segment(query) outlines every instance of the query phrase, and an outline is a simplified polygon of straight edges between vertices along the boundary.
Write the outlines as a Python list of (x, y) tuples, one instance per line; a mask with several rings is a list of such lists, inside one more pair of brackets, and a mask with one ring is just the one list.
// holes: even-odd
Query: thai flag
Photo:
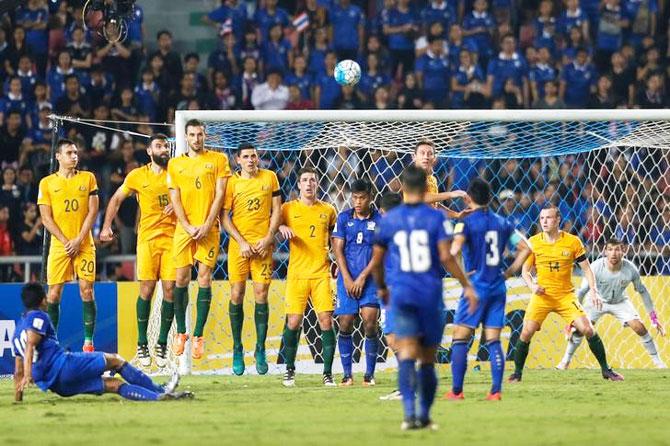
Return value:
[(233, 29), (232, 18), (228, 17), (220, 26), (219, 35), (222, 37), (228, 34), (233, 32)]
[(309, 24), (309, 17), (305, 11), (294, 18), (292, 23), (293, 27), (295, 27), (298, 32), (301, 32), (308, 28)]

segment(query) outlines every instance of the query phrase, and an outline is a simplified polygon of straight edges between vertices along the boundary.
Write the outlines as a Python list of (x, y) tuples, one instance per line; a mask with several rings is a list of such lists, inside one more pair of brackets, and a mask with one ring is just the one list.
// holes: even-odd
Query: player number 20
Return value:
[(393, 239), (394, 243), (398, 246), (400, 255), (400, 266), (402, 271), (419, 273), (428, 271), (431, 266), (431, 255), (428, 243), (428, 232), (424, 230), (412, 230), (409, 234), (405, 231), (400, 231), (395, 234)]
[(499, 265), (500, 259), (500, 255), (498, 243), (499, 238), (497, 231), (487, 231), (485, 234), (485, 240), (487, 244), (488, 248), (486, 255), (486, 264), (489, 266), (495, 266)]
[(79, 210), (79, 204), (77, 199), (66, 199), (64, 200), (65, 208), (65, 212), (75, 212)]

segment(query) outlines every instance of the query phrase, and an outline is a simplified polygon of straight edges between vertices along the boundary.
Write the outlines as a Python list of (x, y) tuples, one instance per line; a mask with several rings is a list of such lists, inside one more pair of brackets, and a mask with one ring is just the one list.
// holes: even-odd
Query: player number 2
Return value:
[(485, 234), (485, 240), (487, 244), (488, 248), (486, 255), (486, 264), (489, 266), (495, 266), (499, 265), (500, 259), (500, 254), (498, 244), (498, 231), (487, 231)]
[(79, 204), (77, 199), (66, 199), (64, 200), (65, 208), (65, 212), (75, 212), (79, 210)]
[(314, 238), (316, 237), (315, 233), (315, 229), (316, 229), (315, 225), (311, 225), (309, 226), (310, 232), (310, 238)]
[(431, 266), (431, 255), (428, 243), (428, 232), (424, 230), (413, 230), (408, 235), (406, 231), (400, 231), (395, 234), (393, 240), (399, 249), (400, 257), (401, 270), (405, 272), (412, 272), (419, 273), (428, 271)]

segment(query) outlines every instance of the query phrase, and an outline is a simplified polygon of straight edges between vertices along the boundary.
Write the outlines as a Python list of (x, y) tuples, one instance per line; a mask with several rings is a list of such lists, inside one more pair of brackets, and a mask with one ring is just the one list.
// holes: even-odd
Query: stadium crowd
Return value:
[[(129, 122), (109, 124), (119, 130), (65, 123), (62, 134), (80, 143), (80, 167), (95, 172), (101, 191), (101, 210), (129, 171), (147, 161), (144, 138), (129, 133), (149, 134), (170, 129), (153, 123), (171, 122), (178, 109), (294, 109), (567, 108), (662, 108), (670, 105), (667, 87), (670, 74), (668, 36), (670, 32), (667, 2), (655, 0), (491, 0), (375, 0), (222, 1), (220, 6), (202, 17), (219, 46), (204, 61), (199, 54), (175, 52), (172, 31), (162, 30), (150, 38), (144, 31), (142, 1), (138, 2), (126, 34), (113, 43), (82, 26), (82, 0), (29, 0), (26, 5), (0, 17), (0, 165), (3, 171), (0, 192), (0, 256), (40, 254), (43, 229), (36, 203), (38, 180), (48, 173), (53, 123), (48, 119), (51, 113), (83, 118)], [(599, 154), (586, 169), (587, 156), (486, 162), (472, 159), (440, 159), (435, 169), (441, 188), (466, 188), (468, 179), (481, 172), (492, 182), (500, 209), (530, 234), (543, 201), (553, 200), (560, 204), (566, 227), (590, 243), (612, 233), (655, 255), (641, 264), (644, 271), (670, 274), (670, 157), (667, 151)], [(296, 164), (313, 163), (338, 184), (367, 171), (380, 187), (398, 188), (396, 177), (407, 161), (393, 154), (365, 153), (340, 149), (317, 154), (268, 156), (267, 166), (277, 172), (286, 197), (291, 196)], [(98, 244), (98, 255), (134, 252), (137, 202), (125, 200), (116, 222), (118, 241)], [(331, 76), (337, 60), (357, 59), (364, 71), (357, 87), (340, 87)], [(0, 281), (23, 280), (20, 266), (0, 265)], [(346, 188), (325, 191), (339, 208), (347, 201)], [(104, 272), (108, 278), (125, 277), (122, 268)]]

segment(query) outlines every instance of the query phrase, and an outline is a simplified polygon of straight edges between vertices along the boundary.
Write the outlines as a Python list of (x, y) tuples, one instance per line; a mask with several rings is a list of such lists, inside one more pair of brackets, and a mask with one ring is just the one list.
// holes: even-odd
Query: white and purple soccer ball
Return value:
[(345, 86), (351, 86), (355, 85), (359, 82), (361, 75), (361, 68), (357, 62), (349, 59), (338, 62), (336, 66), (334, 72), (334, 77), (338, 84)]

